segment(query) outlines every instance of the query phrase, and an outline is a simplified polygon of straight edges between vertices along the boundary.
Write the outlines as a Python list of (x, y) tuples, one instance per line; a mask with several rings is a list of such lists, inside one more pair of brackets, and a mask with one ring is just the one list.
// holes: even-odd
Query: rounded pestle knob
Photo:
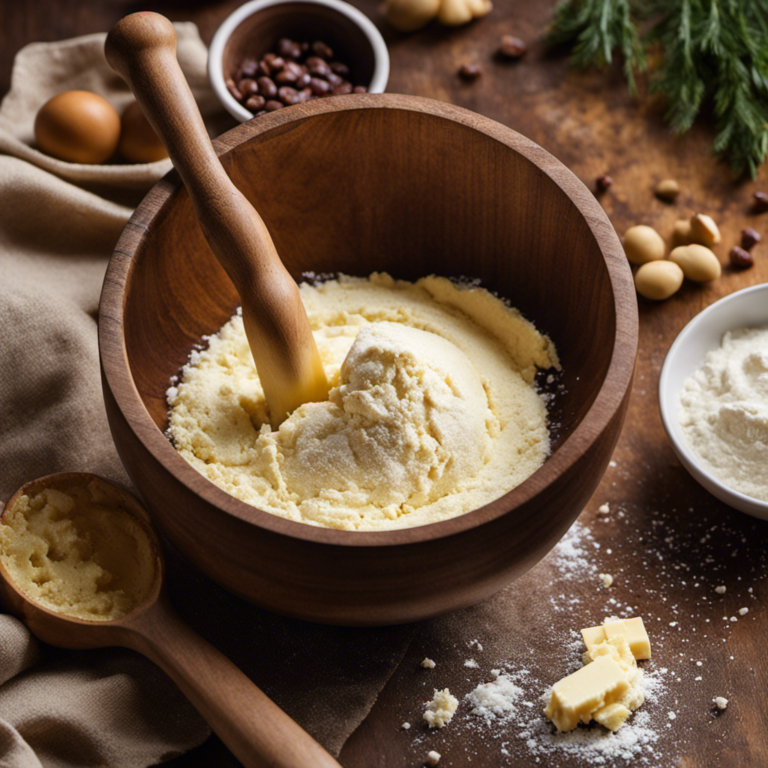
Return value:
[(125, 17), (112, 28), (105, 43), (105, 54), (109, 65), (126, 80), (182, 178), (207, 241), (240, 295), (245, 330), (270, 411), (271, 424), (275, 429), (292, 410), (304, 403), (327, 398), (328, 384), (297, 285), (282, 263), (265, 224), (257, 212), (227, 175), (210, 141), (197, 105), (176, 59), (176, 33), (170, 21), (162, 15), (150, 12), (138, 12)]

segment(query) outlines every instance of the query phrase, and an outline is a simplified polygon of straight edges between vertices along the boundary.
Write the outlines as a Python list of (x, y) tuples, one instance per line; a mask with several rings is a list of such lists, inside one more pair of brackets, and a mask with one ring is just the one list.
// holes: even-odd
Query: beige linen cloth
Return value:
[[(59, 161), (34, 150), (33, 127), (35, 113), (48, 98), (66, 89), (84, 89), (103, 94), (120, 112), (133, 98), (124, 83), (108, 67), (103, 56), (103, 33), (52, 44), (32, 44), (17, 54), (10, 91), (0, 106), (0, 472), (0, 499), (6, 499), (26, 481), (57, 471), (88, 471), (128, 483), (112, 443), (103, 407), (97, 348), (97, 311), (101, 284), (109, 256), (135, 204), (170, 167), (169, 161), (144, 165), (82, 166)], [(169, 759), (203, 742), (209, 729), (166, 676), (145, 659), (126, 650), (64, 651), (40, 645), (15, 618), (0, 612), (0, 766), (11, 768), (90, 766), (143, 766)], [(407, 627), (371, 630), (324, 627), (281, 618), (251, 607), (217, 587), (168, 549), (169, 590), (178, 610), (191, 625), (221, 650), (334, 754), (369, 711), (378, 693), (405, 652), (412, 630)], [(209, 127), (222, 115), (205, 75), (206, 50), (193, 24), (178, 24), (178, 57)]]

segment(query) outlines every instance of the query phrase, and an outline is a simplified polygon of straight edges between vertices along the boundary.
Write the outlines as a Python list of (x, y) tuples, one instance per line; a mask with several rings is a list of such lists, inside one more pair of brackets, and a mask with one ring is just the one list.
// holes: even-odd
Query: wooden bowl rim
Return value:
[(177, 451), (149, 415), (131, 375), (124, 333), (124, 290), (129, 279), (135, 253), (154, 216), (146, 210), (159, 212), (182, 183), (173, 169), (153, 187), (131, 216), (116, 246), (106, 272), (99, 310), (99, 349), (104, 381), (131, 430), (158, 463), (188, 490), (227, 514), (276, 534), (316, 544), (349, 547), (374, 547), (415, 544), (450, 537), (483, 525), (527, 503), (569, 469), (600, 436), (620, 408), (632, 380), (638, 343), (638, 313), (633, 278), (622, 247), (604, 210), (584, 184), (563, 164), (534, 142), (502, 124), (461, 107), (423, 97), (389, 94), (357, 94), (314, 100), (255, 118), (226, 132), (212, 143), (221, 157), (243, 143), (274, 131), (281, 133), (304, 121), (323, 114), (366, 109), (389, 109), (423, 113), (476, 130), (514, 150), (548, 176), (562, 190), (584, 218), (604, 258), (614, 296), (615, 329), (614, 346), (607, 374), (590, 408), (572, 434), (548, 457), (543, 466), (517, 487), (488, 504), (448, 520), (407, 528), (382, 531), (349, 531), (330, 529), (292, 521), (245, 503), (225, 492), (193, 468)]

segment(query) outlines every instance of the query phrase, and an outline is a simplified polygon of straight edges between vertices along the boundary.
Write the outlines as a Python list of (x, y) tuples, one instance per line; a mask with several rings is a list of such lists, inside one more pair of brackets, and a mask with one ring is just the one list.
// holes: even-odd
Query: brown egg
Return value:
[(102, 163), (109, 159), (116, 150), (120, 136), (120, 120), (116, 111), (109, 102), (99, 95), (86, 91), (73, 90), (61, 93), (49, 100), (37, 113), (34, 128), (37, 145), (41, 151), (68, 162), (88, 164)]
[(121, 121), (122, 128), (119, 146), (119, 151), (123, 158), (132, 163), (144, 163), (153, 162), (167, 158), (168, 154), (162, 143), (158, 138), (138, 103), (134, 101), (124, 110)]

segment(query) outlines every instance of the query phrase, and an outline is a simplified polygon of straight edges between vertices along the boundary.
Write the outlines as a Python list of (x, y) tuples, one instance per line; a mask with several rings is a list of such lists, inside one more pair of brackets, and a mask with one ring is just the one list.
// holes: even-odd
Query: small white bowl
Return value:
[(690, 448), (679, 421), (680, 396), (685, 382), (703, 363), (708, 352), (719, 347), (726, 331), (744, 327), (756, 327), (768, 325), (768, 282), (738, 291), (718, 301), (694, 317), (680, 333), (668, 352), (661, 373), (659, 385), (659, 399), (662, 422), (675, 452), (683, 465), (702, 486), (717, 498), (732, 507), (760, 519), (768, 520), (768, 502), (761, 501), (728, 487), (712, 475)]
[(226, 110), (241, 123), (255, 116), (232, 96), (224, 83), (239, 62), (247, 55), (259, 58), (271, 50), (281, 36), (309, 42), (321, 40), (331, 46), (338, 55), (339, 60), (349, 65), (353, 73), (358, 72), (360, 84), (365, 84), (369, 93), (381, 93), (385, 90), (389, 74), (389, 56), (386, 44), (379, 31), (365, 14), (342, 0), (253, 0), (244, 4), (227, 17), (215, 33), (209, 49), (208, 64), (208, 76), (213, 88)]

